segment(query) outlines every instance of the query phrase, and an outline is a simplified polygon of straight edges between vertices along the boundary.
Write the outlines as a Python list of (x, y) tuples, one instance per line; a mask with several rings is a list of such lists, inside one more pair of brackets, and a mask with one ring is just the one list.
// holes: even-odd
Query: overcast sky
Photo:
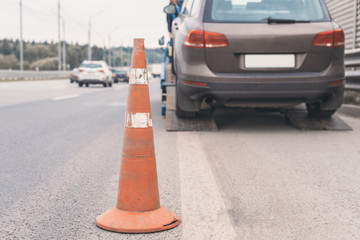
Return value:
[[(87, 44), (88, 40), (88, 31), (89, 19), (101, 11), (101, 13), (92, 20), (92, 44), (102, 47), (105, 43), (108, 48), (109, 44), (109, 34), (111, 37), (111, 46), (119, 46), (122, 44), (126, 46), (131, 46), (133, 37), (138, 37), (145, 38), (145, 47), (158, 47), (158, 39), (163, 35), (167, 36), (166, 18), (162, 8), (168, 4), (169, 0), (64, 0), (60, 0), (62, 17), (65, 19), (65, 37), (67, 42), (77, 42), (80, 44)], [(58, 41), (58, 27), (57, 8), (58, 0), (23, 0), (23, 39), (26, 41)], [(19, 0), (0, 0), (0, 39), (7, 38), (18, 39), (20, 34), (20, 13)]]

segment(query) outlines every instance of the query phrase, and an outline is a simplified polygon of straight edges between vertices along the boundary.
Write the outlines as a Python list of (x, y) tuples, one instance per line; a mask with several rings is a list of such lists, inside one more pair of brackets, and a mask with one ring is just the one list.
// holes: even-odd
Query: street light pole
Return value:
[(63, 18), (63, 71), (66, 71), (66, 47), (65, 32), (65, 21)]
[(88, 60), (91, 61), (91, 56), (92, 58), (91, 53), (91, 20), (89, 20), (89, 24), (88, 37)]
[(123, 66), (123, 58), (122, 60), (123, 56), (123, 46), (122, 48), (123, 43), (121, 40), (120, 51), (120, 66)]
[[(123, 37), (120, 41), (120, 45), (121, 43), (120, 48), (120, 66), (124, 66), (124, 59), (123, 61), (124, 53), (123, 55), (124, 48), (123, 43), (124, 39), (125, 39), (129, 36), (127, 36)], [(125, 55), (126, 57), (126, 54)]]
[(58, 69), (60, 72), (61, 68), (61, 43), (60, 28), (60, 24), (61, 26), (60, 21), (61, 23), (60, 14), (60, 0), (58, 0)]
[(22, 0), (20, 0), (20, 71), (23, 71), (23, 39), (22, 34), (23, 36), (22, 18)]
[(96, 17), (101, 14), (102, 10), (99, 11), (99, 12), (89, 19), (89, 23), (88, 38), (88, 60), (90, 61), (92, 60), (91, 41), (91, 21)]
[(108, 57), (109, 61), (108, 59), (109, 63), (109, 66), (111, 66), (113, 62), (114, 63), (115, 62), (112, 57), (113, 57), (112, 54), (111, 38), (111, 34), (117, 30), (117, 28), (118, 30), (120, 26), (115, 27), (112, 31), (110, 31), (108, 36), (109, 46), (109, 59)]
[(112, 65), (112, 49), (111, 42), (111, 38), (110, 33), (108, 37), (109, 45), (109, 61), (108, 59), (109, 63), (110, 68)]
[(102, 60), (105, 61), (106, 61), (106, 47), (105, 40), (103, 37), (103, 55)]

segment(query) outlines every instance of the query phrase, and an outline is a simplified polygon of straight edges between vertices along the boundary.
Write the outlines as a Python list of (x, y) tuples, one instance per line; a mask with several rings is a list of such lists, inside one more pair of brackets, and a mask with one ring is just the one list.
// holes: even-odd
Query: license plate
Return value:
[(295, 68), (295, 55), (293, 54), (249, 54), (245, 55), (245, 68)]

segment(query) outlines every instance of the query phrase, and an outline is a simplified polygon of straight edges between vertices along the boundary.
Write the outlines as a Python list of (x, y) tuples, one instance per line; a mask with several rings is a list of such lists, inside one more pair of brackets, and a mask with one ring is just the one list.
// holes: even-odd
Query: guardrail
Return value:
[(0, 70), (0, 81), (22, 81), (41, 80), (45, 80), (64, 79), (69, 79), (69, 78), (71, 71), (28, 71), (8, 70)]
[(354, 49), (350, 50), (346, 50), (345, 53), (345, 67), (348, 68), (354, 68), (351, 70), (346, 71), (346, 83), (345, 87), (347, 90), (351, 90), (360, 91), (360, 71), (355, 69), (357, 68), (355, 67), (360, 67), (360, 49)]

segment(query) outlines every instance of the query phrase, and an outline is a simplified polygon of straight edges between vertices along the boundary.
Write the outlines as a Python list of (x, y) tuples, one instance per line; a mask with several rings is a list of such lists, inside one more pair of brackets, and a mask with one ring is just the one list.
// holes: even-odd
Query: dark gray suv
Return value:
[[(339, 108), (342, 102), (344, 89), (344, 33), (336, 23), (332, 21), (323, 0), (186, 0), (183, 4), (182, 13), (173, 21), (172, 28), (174, 44), (173, 52), (174, 60), (174, 69), (177, 79), (177, 91), (176, 112), (179, 117), (195, 117), (203, 104), (230, 107), (285, 107), (306, 103), (309, 114), (316, 116), (329, 117)], [(168, 6), (165, 11), (170, 14), (174, 9)]]

